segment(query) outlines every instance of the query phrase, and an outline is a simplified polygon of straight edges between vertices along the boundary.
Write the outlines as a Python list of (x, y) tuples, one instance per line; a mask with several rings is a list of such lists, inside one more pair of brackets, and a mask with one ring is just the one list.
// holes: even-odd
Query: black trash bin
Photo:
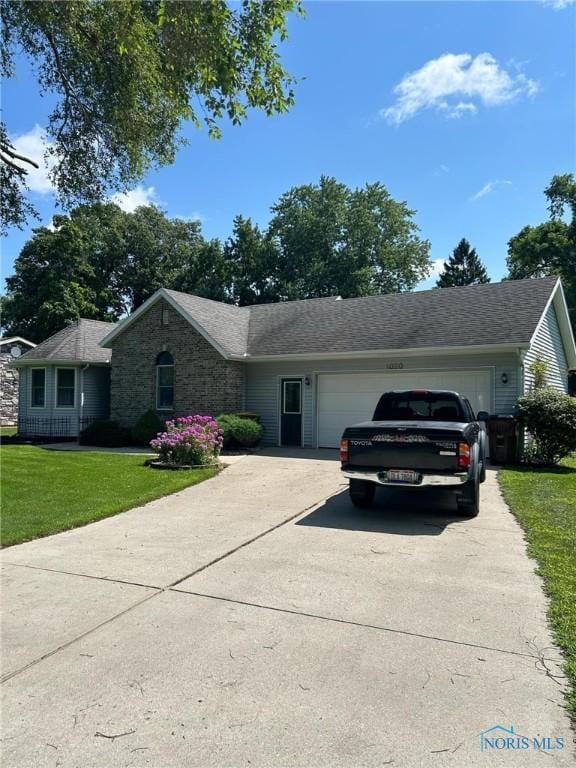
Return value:
[(488, 420), (487, 427), (489, 442), (490, 459), (493, 464), (512, 464), (516, 462), (518, 457), (518, 424), (516, 418), (511, 415), (491, 415)]

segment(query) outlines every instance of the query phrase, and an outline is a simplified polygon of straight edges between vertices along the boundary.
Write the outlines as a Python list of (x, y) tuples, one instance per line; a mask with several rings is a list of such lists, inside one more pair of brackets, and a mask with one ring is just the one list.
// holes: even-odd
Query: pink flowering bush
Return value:
[(212, 463), (217, 460), (223, 441), (223, 431), (212, 417), (205, 415), (192, 415), (174, 419), (166, 422), (166, 432), (159, 433), (150, 443), (151, 448), (158, 453), (160, 460), (170, 464), (185, 465), (195, 465)]

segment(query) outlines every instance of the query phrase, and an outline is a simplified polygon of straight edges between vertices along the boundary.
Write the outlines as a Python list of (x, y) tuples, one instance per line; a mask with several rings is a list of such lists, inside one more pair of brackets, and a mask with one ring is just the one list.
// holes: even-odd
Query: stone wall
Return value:
[(0, 425), (5, 426), (11, 426), (17, 424), (18, 416), (18, 398), (19, 376), (18, 371), (7, 364), (13, 359), (8, 350), (0, 352)]
[[(162, 419), (197, 413), (216, 415), (241, 410), (243, 406), (244, 372), (242, 363), (225, 359), (178, 313), (166, 301), (160, 300), (113, 341), (111, 361), (111, 418), (127, 426), (133, 425), (143, 413), (150, 409), (156, 410), (156, 358), (160, 352), (167, 351), (173, 356), (175, 365), (174, 412), (158, 411)], [(162, 324), (162, 309), (166, 311), (167, 324)]]

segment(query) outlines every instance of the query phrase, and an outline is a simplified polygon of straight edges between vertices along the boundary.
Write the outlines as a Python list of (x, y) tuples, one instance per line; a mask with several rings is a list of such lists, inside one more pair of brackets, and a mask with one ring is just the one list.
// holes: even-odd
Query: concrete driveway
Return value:
[[(493, 471), (482, 489), (483, 510), (475, 521), (458, 518), (452, 497), (381, 492), (375, 508), (361, 512), (350, 507), (333, 452), (268, 451), (237, 461), (217, 478), (146, 506), (76, 530), (4, 550), (1, 557), (3, 582), (2, 656), (3, 688), (2, 748), (3, 766), (154, 766), (491, 766), (574, 765), (573, 737), (562, 703), (562, 677), (545, 619), (546, 604), (520, 530), (501, 499)], [(515, 736), (564, 738), (565, 749), (481, 749), (480, 732), (497, 725), (515, 729)]]

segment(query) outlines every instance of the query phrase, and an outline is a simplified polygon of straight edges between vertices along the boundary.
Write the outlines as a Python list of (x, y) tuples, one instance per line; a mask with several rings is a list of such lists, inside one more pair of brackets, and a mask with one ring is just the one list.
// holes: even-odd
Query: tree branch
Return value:
[(4, 143), (0, 143), (0, 152), (7, 154), (10, 158), (20, 160), (29, 164), (35, 167), (35, 168), (39, 168), (39, 165), (34, 161), (26, 156), (16, 153), (10, 145)]
[(27, 176), (28, 172), (26, 169), (22, 168), (14, 163), (9, 159), (0, 151), (0, 160), (4, 163), (10, 167), (21, 177)]
[(81, 108), (85, 115), (91, 115), (90, 111), (82, 101), (76, 92), (64, 70), (58, 49), (51, 34), (47, 31), (43, 30), (46, 38), (54, 55), (56, 64), (56, 68), (63, 84), (66, 96), (72, 98), (78, 105)]

